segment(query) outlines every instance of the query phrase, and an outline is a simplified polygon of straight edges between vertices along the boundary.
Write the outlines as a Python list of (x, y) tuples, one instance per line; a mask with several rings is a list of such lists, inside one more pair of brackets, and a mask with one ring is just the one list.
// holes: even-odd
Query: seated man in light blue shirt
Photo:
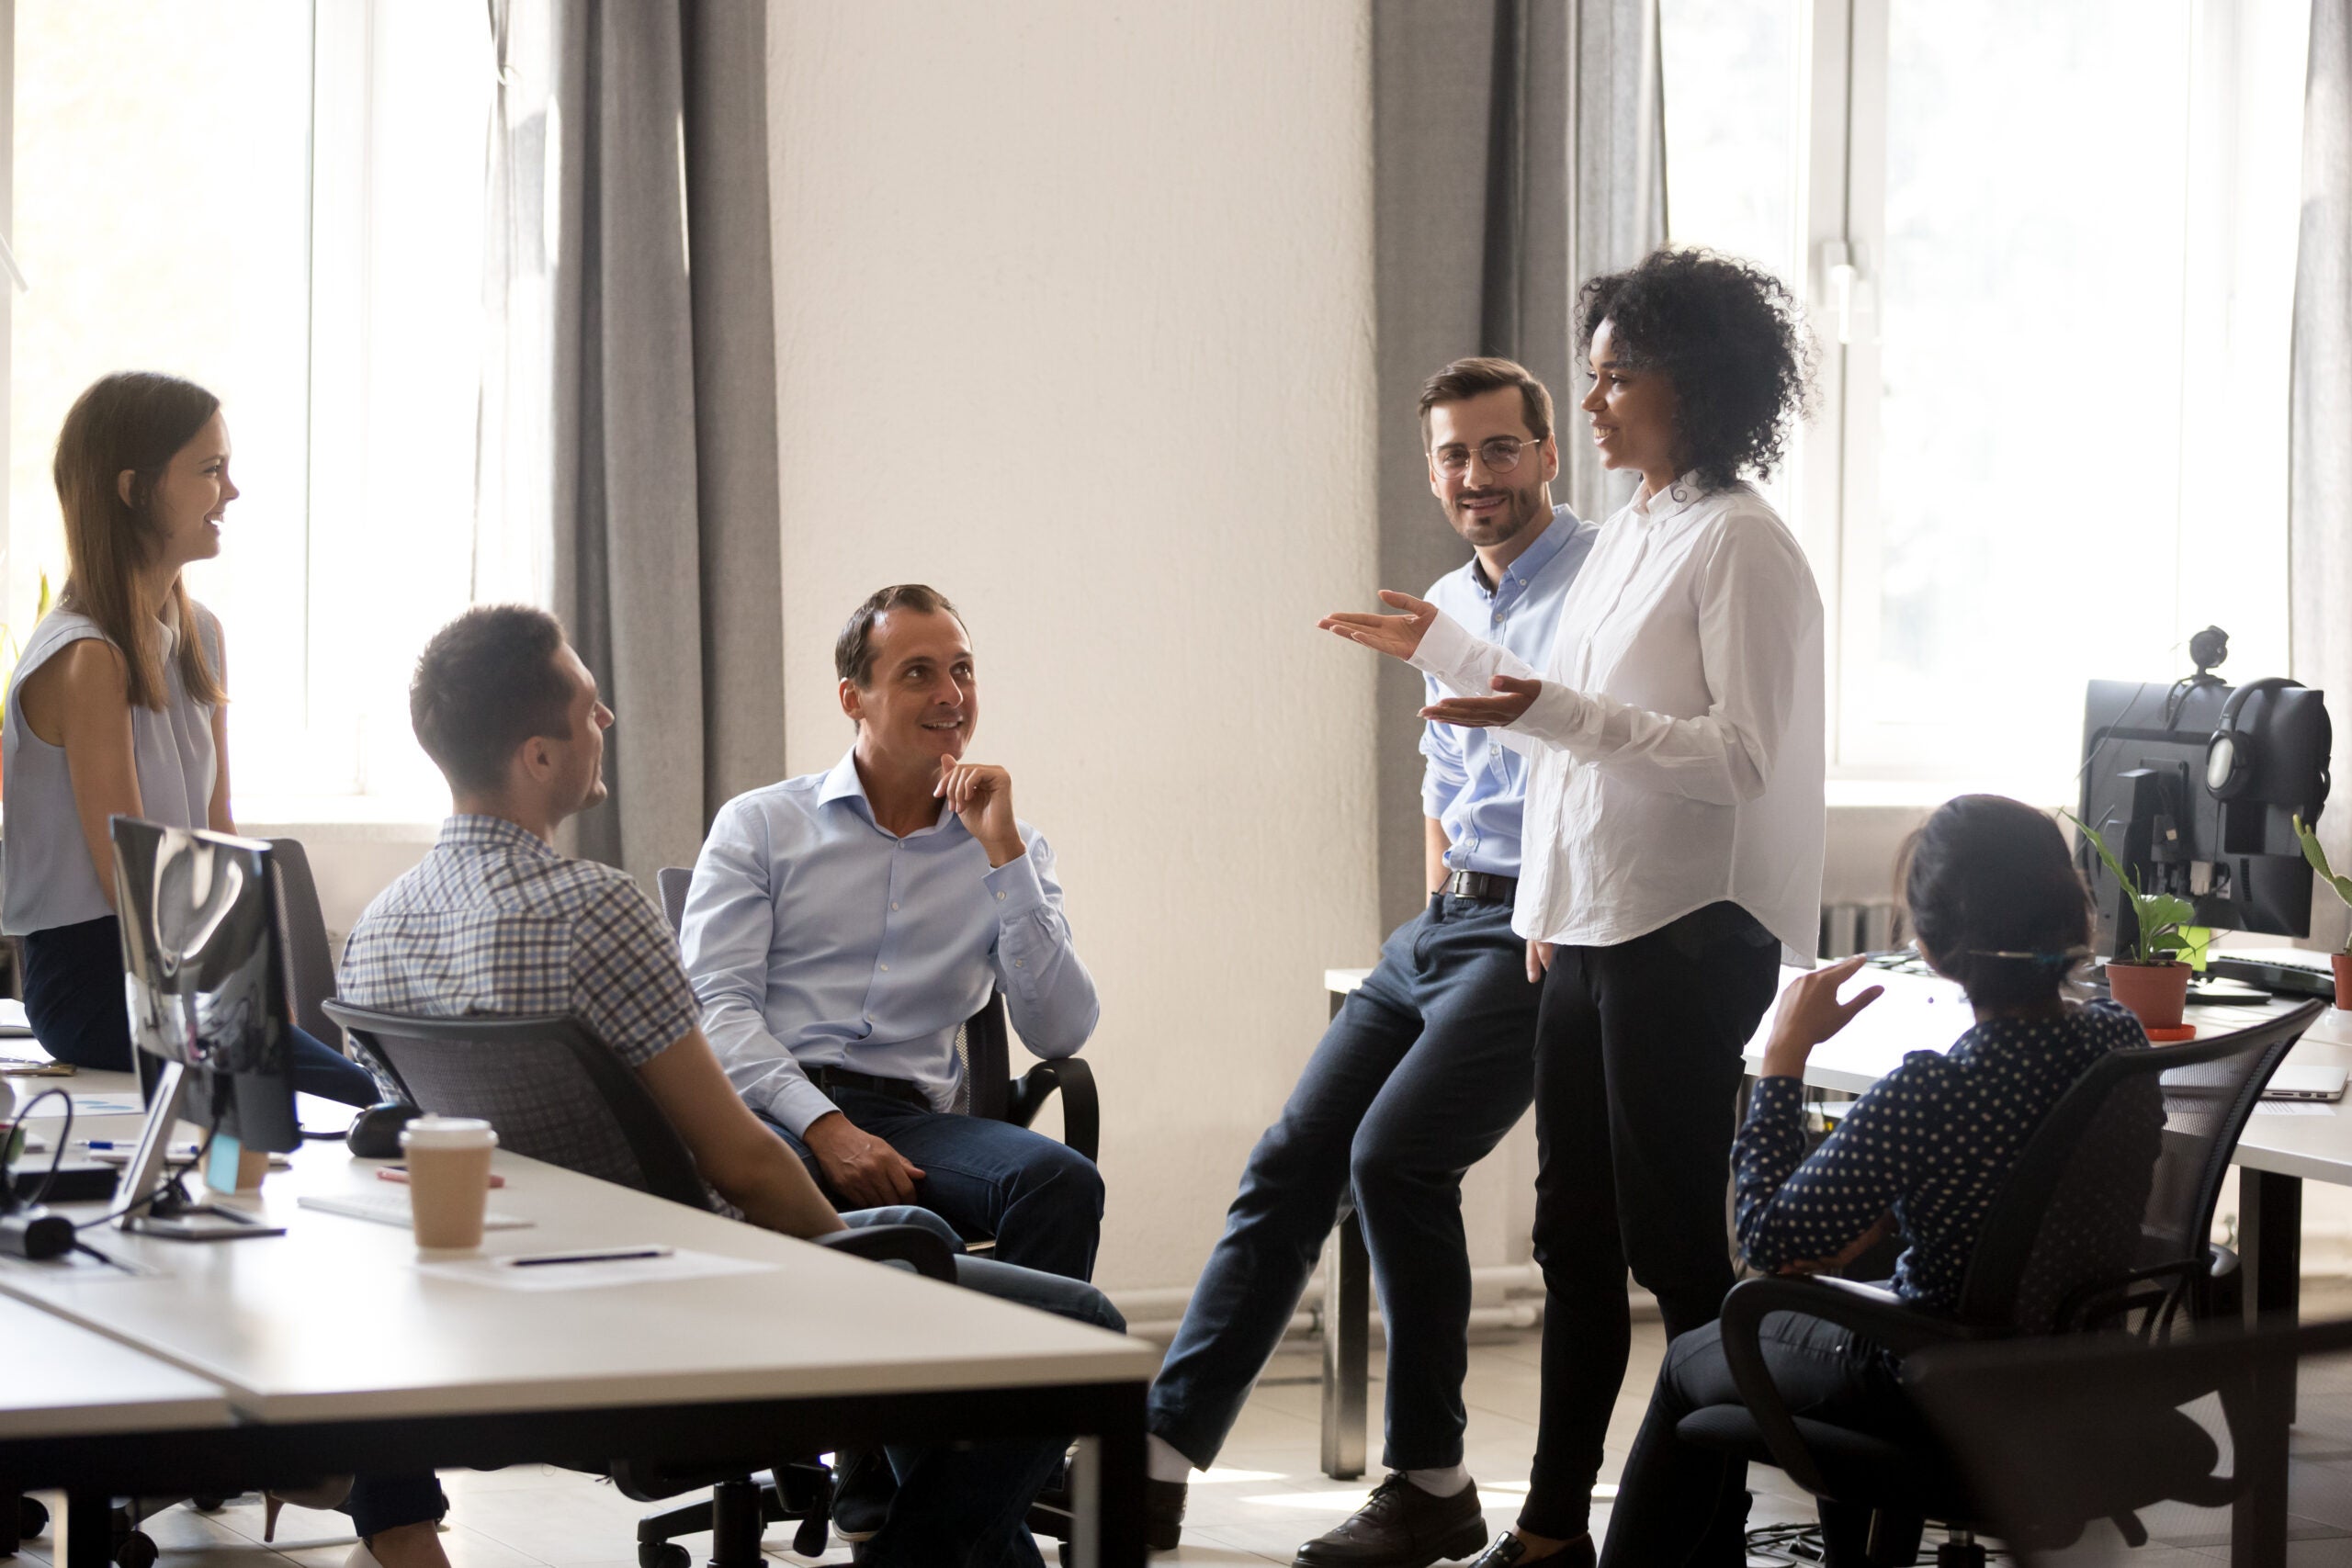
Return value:
[(680, 937), (707, 1033), (741, 1095), (798, 1151), (827, 1194), (853, 1207), (921, 1203), (970, 1235), (995, 1235), (999, 1260), (1083, 1280), (1091, 1276), (1103, 1203), (1095, 1166), (1060, 1143), (1001, 1121), (949, 1113), (959, 1086), (956, 1030), (1001, 988), (1022, 1041), (1041, 1057), (1069, 1056), (1089, 1039), (1100, 1013), (1091, 978), (1074, 951), (1048, 843), (1013, 816), (1011, 782), (1003, 768), (963, 761), (979, 716), (973, 656), (962, 618), (940, 594), (918, 584), (877, 591), (853, 615), (835, 646), (841, 705), (857, 728), (854, 746), (830, 772), (789, 779), (734, 798), (717, 816), (694, 872)]

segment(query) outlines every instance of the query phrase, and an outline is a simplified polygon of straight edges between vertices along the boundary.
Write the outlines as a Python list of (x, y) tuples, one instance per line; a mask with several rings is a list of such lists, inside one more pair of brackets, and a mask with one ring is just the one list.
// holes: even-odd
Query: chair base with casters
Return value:
[(650, 1503), (701, 1486), (710, 1487), (708, 1497), (641, 1518), (636, 1530), (639, 1568), (691, 1568), (690, 1553), (674, 1538), (708, 1530), (714, 1538), (708, 1568), (761, 1568), (763, 1537), (768, 1524), (798, 1520), (791, 1549), (803, 1557), (816, 1557), (826, 1549), (830, 1525), (831, 1472), (828, 1466), (811, 1461), (753, 1475), (718, 1475), (707, 1471), (687, 1475), (663, 1475), (650, 1467), (616, 1463), (610, 1471), (616, 1488), (633, 1500)]

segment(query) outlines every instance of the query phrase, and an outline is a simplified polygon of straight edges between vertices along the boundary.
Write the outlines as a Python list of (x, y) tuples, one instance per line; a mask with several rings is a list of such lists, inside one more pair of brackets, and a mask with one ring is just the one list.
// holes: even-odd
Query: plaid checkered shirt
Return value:
[(615, 867), (565, 856), (514, 822), (492, 816), (450, 816), (425, 858), (374, 899), (349, 936), (339, 976), (339, 996), (358, 1006), (420, 1016), (566, 1015), (580, 1021), (634, 1069), (695, 1028), (699, 1011), (669, 925), (632, 878)]

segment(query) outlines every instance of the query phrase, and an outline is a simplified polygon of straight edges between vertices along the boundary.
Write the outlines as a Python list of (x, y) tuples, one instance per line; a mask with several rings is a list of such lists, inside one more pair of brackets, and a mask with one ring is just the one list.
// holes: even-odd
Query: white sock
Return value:
[(1416, 1487), (1435, 1496), (1447, 1497), (1455, 1495), (1471, 1484), (1473, 1478), (1464, 1464), (1457, 1463), (1450, 1467), (1408, 1470), (1404, 1473)]
[(1148, 1474), (1150, 1480), (1181, 1484), (1187, 1483), (1193, 1468), (1191, 1461), (1158, 1435), (1148, 1435)]

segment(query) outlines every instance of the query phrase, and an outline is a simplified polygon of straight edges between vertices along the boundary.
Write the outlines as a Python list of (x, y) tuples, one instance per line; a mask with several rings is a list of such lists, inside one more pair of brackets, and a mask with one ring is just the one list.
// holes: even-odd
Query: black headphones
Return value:
[(2208, 744), (2205, 775), (2206, 786), (2214, 796), (2226, 802), (2242, 795), (2251, 786), (2258, 761), (2258, 741), (2253, 733), (2237, 728), (2237, 719), (2249, 697), (2257, 693), (2269, 694), (2290, 688), (2301, 689), (2302, 682), (2288, 678), (2272, 677), (2256, 680), (2237, 687), (2226, 700), (2216, 728)]

